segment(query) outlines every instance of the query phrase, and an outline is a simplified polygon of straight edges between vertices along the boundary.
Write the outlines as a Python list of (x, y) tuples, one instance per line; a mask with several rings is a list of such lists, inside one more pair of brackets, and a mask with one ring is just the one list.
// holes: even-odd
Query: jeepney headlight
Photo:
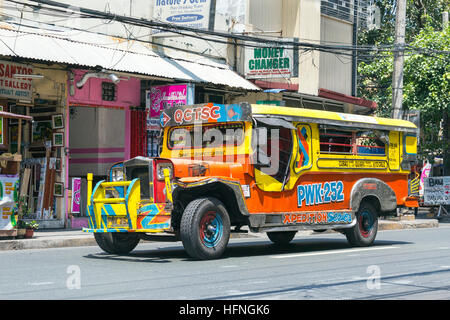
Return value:
[(173, 167), (172, 163), (166, 162), (160, 162), (162, 163), (158, 163), (156, 168), (158, 181), (159, 180), (164, 180), (164, 169), (169, 169), (169, 176), (172, 180), (173, 174)]
[(123, 181), (123, 169), (122, 167), (112, 168), (111, 175), (112, 181)]

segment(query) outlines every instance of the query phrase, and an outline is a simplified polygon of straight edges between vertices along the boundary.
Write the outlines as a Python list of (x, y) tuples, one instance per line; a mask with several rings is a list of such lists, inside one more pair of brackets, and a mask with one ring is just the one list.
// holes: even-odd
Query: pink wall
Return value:
[(140, 80), (136, 78), (130, 77), (126, 80), (127, 77), (121, 77), (121, 81), (117, 85), (117, 101), (103, 101), (101, 95), (101, 88), (102, 82), (111, 82), (106, 79), (90, 78), (81, 89), (76, 88), (76, 84), (87, 71), (81, 70), (72, 70), (75, 76), (73, 83), (69, 83), (69, 89), (72, 84), (75, 92), (74, 96), (69, 95), (69, 104), (83, 104), (103, 106), (108, 107), (119, 107), (140, 106)]
[[(117, 84), (116, 101), (103, 101), (101, 96), (102, 88), (102, 82), (111, 82), (109, 79), (90, 78), (81, 89), (77, 88), (76, 84), (88, 71), (85, 70), (73, 69), (74, 79), (72, 82), (69, 75), (69, 82), (68, 86), (69, 90), (68, 101), (69, 105), (79, 105), (107, 107), (119, 107), (125, 109), (125, 144), (125, 158), (130, 158), (131, 114), (129, 107), (132, 106), (139, 106), (141, 97), (140, 92), (140, 81), (138, 78), (128, 77), (120, 77), (121, 81)], [(73, 87), (74, 94), (73, 97), (70, 93)]]

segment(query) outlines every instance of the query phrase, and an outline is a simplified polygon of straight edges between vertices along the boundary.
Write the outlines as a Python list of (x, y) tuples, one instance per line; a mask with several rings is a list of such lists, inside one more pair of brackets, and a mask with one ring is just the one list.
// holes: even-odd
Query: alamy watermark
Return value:
[[(258, 166), (263, 173), (270, 175), (276, 174), (279, 170), (280, 158), (280, 139), (280, 129), (276, 128), (259, 127), (246, 131), (241, 127), (214, 126), (208, 127), (200, 125), (195, 125), (191, 127), (176, 128), (170, 131), (168, 137), (168, 148), (172, 154), (171, 156), (176, 158), (180, 157), (206, 161), (217, 161), (231, 163), (244, 163), (245, 159), (245, 152), (240, 152), (241, 148), (250, 149), (251, 153), (248, 159), (249, 163)], [(291, 150), (285, 150), (288, 154)], [(206, 150), (210, 150), (209, 154)]]
[(366, 286), (369, 290), (373, 290), (375, 289), (377, 290), (381, 288), (381, 270), (379, 266), (377, 265), (371, 265), (367, 267), (366, 273), (369, 274), (369, 275), (366, 282)]
[(66, 278), (66, 287), (70, 290), (77, 289), (81, 289), (81, 270), (79, 266), (77, 265), (69, 265), (66, 270), (66, 273), (70, 275)]

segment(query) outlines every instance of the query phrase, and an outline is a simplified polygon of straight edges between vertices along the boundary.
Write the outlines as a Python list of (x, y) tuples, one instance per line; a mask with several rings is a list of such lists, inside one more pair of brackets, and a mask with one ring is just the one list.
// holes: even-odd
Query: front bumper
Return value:
[[(153, 203), (148, 200), (140, 200), (140, 182), (138, 178), (131, 181), (115, 182), (107, 182), (101, 181), (97, 183), (92, 193), (88, 195), (89, 202), (87, 207), (89, 228), (83, 228), (83, 231), (91, 233), (120, 232), (159, 233), (171, 230), (171, 210), (166, 210), (168, 204), (164, 203)], [(124, 198), (107, 198), (105, 191), (109, 188), (119, 188), (124, 188)]]

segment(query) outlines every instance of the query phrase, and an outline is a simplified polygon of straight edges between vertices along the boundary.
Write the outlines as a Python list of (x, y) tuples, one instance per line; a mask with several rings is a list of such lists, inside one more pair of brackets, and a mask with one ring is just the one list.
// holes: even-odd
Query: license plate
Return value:
[(127, 228), (129, 227), (128, 222), (128, 218), (126, 217), (109, 216), (108, 218), (107, 216), (107, 222), (108, 228)]

